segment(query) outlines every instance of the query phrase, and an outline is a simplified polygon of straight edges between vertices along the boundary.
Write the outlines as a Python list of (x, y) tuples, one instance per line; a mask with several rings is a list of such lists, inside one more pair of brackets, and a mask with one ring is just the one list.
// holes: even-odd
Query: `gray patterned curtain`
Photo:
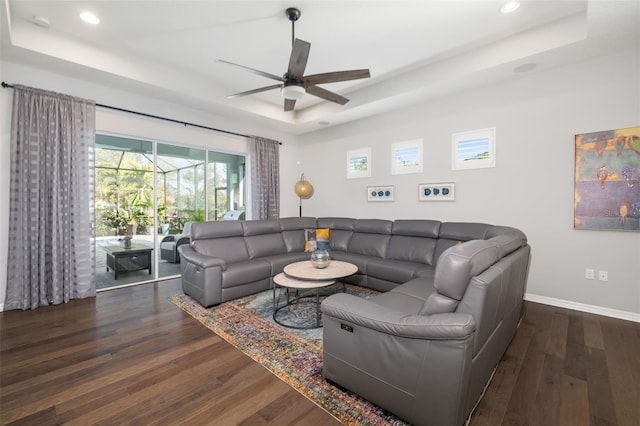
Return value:
[(40, 306), (64, 303), (71, 299), (95, 296), (94, 209), (93, 205), (94, 181), (95, 109), (94, 102), (46, 91), (19, 86), (14, 86), (11, 137), (11, 161), (9, 247), (5, 309), (34, 309)]
[(279, 142), (274, 140), (252, 136), (250, 139), (250, 153), (252, 197), (252, 219), (279, 219)]

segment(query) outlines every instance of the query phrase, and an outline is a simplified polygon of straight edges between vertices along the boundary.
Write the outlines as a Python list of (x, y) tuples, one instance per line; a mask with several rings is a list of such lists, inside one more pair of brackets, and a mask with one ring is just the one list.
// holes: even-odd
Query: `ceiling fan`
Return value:
[(230, 95), (226, 98), (233, 98), (250, 95), (280, 88), (284, 99), (284, 111), (292, 111), (295, 106), (296, 100), (301, 98), (306, 93), (343, 105), (347, 103), (349, 99), (330, 91), (317, 86), (319, 84), (331, 83), (371, 77), (368, 69), (341, 71), (309, 75), (304, 75), (310, 49), (310, 43), (299, 39), (295, 38), (295, 22), (302, 16), (299, 9), (291, 7), (286, 10), (286, 15), (292, 23), (292, 49), (287, 72), (281, 77), (276, 75), (220, 59), (219, 61), (245, 70), (279, 82), (278, 84), (255, 89)]

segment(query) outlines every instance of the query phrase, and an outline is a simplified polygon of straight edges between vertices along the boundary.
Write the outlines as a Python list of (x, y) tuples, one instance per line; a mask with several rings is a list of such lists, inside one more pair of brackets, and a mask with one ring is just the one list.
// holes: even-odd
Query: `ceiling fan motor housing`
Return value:
[(289, 7), (291, 8), (286, 9), (286, 15), (290, 21), (294, 22), (298, 20), (300, 18), (301, 14), (300, 10), (294, 7)]

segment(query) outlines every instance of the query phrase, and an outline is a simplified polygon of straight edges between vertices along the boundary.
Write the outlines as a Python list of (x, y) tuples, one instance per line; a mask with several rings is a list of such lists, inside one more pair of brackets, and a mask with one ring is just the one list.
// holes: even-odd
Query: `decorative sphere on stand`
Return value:
[(295, 193), (302, 199), (306, 199), (310, 198), (313, 194), (314, 190), (312, 185), (308, 181), (304, 179), (304, 174), (299, 181), (295, 185)]

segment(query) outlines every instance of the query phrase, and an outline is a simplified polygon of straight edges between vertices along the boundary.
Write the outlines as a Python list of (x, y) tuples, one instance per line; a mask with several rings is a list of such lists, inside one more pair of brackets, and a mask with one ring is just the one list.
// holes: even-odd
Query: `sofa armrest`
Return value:
[(222, 270), (226, 270), (227, 266), (227, 262), (222, 259), (210, 256), (205, 255), (197, 252), (187, 244), (183, 244), (178, 247), (178, 251), (184, 261), (191, 263), (201, 268), (205, 269), (214, 267), (219, 266)]
[(393, 310), (377, 304), (371, 301), (347, 294), (339, 293), (329, 297), (322, 302), (322, 314), (328, 316), (380, 332), (401, 337), (436, 340), (458, 340), (471, 338), (475, 329), (475, 323), (473, 317), (468, 314), (449, 313), (429, 315), (409, 315), (399, 311)]

